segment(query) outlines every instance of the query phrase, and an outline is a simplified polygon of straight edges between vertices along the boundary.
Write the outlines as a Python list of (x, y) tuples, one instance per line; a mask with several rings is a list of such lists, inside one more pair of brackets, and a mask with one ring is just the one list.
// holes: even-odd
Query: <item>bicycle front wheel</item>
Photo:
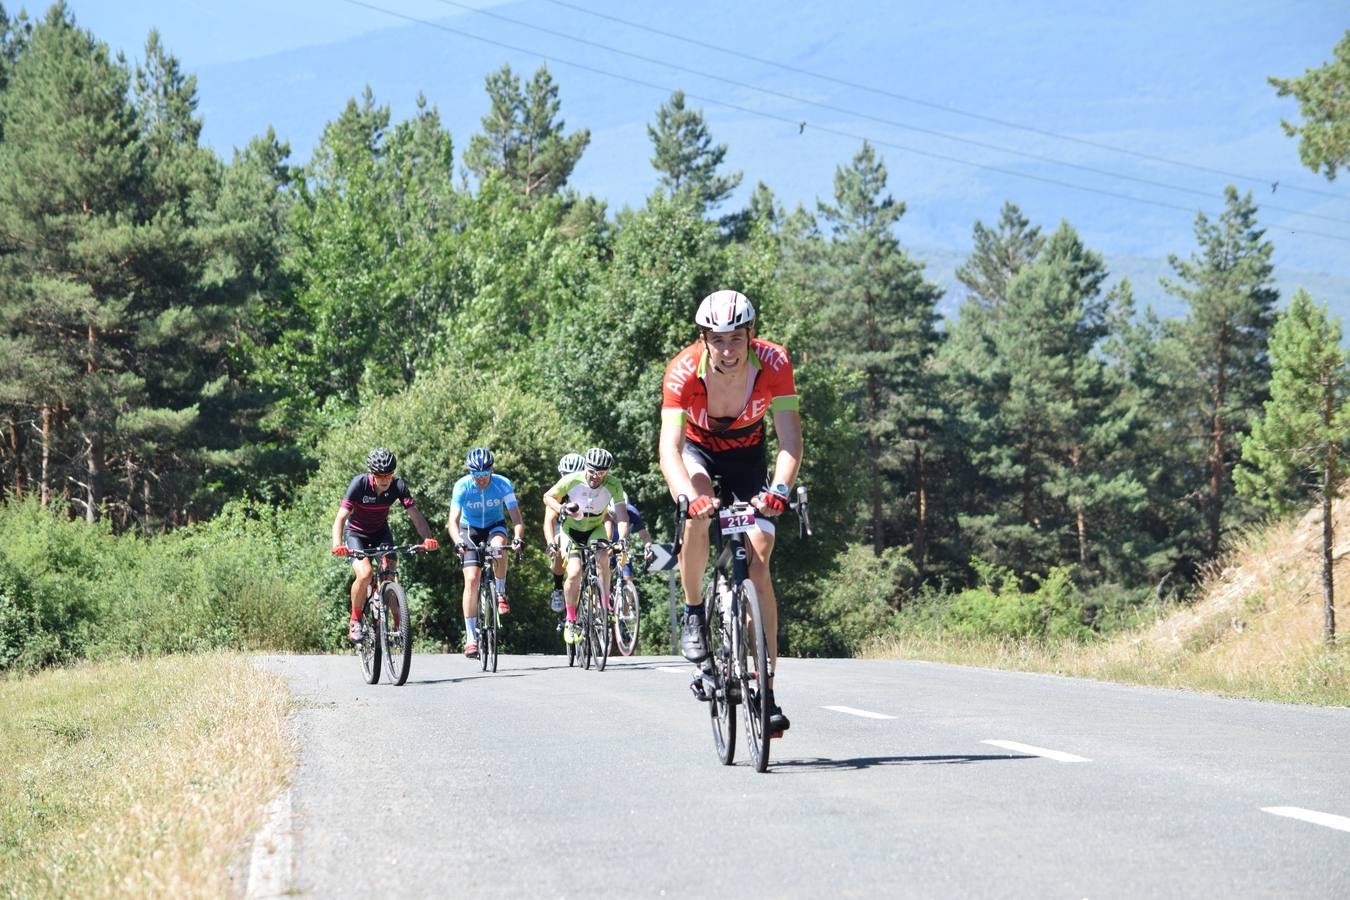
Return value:
[(710, 657), (704, 662), (702, 671), (711, 673), (713, 683), (710, 690), (708, 679), (704, 678), (704, 691), (711, 694), (708, 704), (715, 745), (719, 759), (725, 766), (734, 763), (736, 747), (736, 714), (739, 686), (732, 668), (733, 646), (739, 643), (739, 637), (732, 632), (736, 622), (728, 616), (729, 610), (722, 608), (717, 599), (719, 594), (718, 583), (725, 590), (725, 578), (718, 570), (706, 586), (703, 605)]
[(598, 582), (591, 595), (592, 605), (592, 634), (594, 645), (593, 651), (598, 671), (604, 671), (606, 666), (611, 644), (611, 627), (609, 615), (600, 596)]
[(491, 641), (492, 622), (491, 617), (494, 608), (491, 589), (488, 579), (487, 570), (480, 571), (480, 581), (477, 599), (478, 647), (478, 654), (481, 671), (488, 671), (489, 663), (489, 648)]
[(383, 626), (380, 630), (381, 648), (385, 657), (387, 679), (393, 684), (399, 686), (405, 684), (410, 670), (411, 652), (410, 626), (406, 593), (400, 584), (390, 581), (381, 588), (384, 605)]
[(614, 634), (615, 644), (620, 654), (626, 657), (631, 656), (637, 647), (640, 622), (640, 609), (639, 598), (634, 584), (618, 578), (619, 589), (612, 598), (615, 609)]
[(767, 642), (763, 618), (756, 590), (752, 582), (748, 579), (741, 582), (739, 593), (741, 636), (739, 658), (747, 742), (757, 772), (767, 771), (770, 749), (770, 737), (768, 731), (769, 708)]
[(376, 684), (380, 677), (382, 657), (382, 644), (380, 632), (381, 624), (376, 608), (377, 602), (373, 596), (368, 597), (361, 615), (362, 631), (362, 640), (356, 644), (356, 651), (361, 661), (364, 678), (367, 684)]

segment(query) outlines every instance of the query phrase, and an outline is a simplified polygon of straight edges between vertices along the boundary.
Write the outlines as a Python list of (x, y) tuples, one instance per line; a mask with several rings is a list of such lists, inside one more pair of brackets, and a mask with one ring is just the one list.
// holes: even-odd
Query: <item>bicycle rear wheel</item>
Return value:
[(380, 678), (382, 655), (381, 649), (380, 624), (376, 609), (377, 603), (376, 598), (372, 596), (367, 599), (361, 615), (362, 631), (362, 640), (355, 645), (357, 653), (361, 661), (364, 677), (367, 684), (376, 684)]
[(625, 657), (631, 656), (637, 647), (640, 623), (640, 604), (635, 585), (620, 577), (617, 581), (619, 588), (612, 597), (615, 609), (614, 635), (616, 648)]
[(389, 681), (397, 687), (405, 684), (410, 670), (411, 652), (410, 627), (406, 594), (401, 585), (391, 580), (381, 587), (384, 604), (383, 626), (380, 630), (381, 648), (385, 656), (386, 674)]
[(611, 642), (611, 627), (608, 613), (605, 608), (600, 595), (598, 582), (591, 593), (592, 607), (592, 635), (594, 646), (593, 652), (598, 671), (604, 671), (608, 659)]
[(749, 578), (740, 584), (739, 594), (741, 637), (739, 656), (743, 690), (743, 706), (748, 746), (757, 772), (767, 771), (770, 750), (770, 737), (768, 731), (769, 714), (767, 640), (757, 592)]
[[(716, 572), (705, 588), (703, 609), (710, 656), (702, 666), (710, 667), (714, 683), (711, 697), (708, 703), (714, 740), (719, 760), (726, 766), (734, 762), (736, 747), (736, 714), (738, 685), (732, 669), (733, 647), (738, 641), (732, 632), (733, 622), (717, 601), (719, 583), (726, 584), (721, 572)], [(709, 691), (706, 679), (703, 691)]]

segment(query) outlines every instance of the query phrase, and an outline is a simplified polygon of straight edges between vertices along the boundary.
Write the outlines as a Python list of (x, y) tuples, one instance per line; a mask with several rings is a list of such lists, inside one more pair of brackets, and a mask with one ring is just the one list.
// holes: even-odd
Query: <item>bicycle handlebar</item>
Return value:
[(404, 546), (384, 545), (367, 549), (348, 549), (346, 559), (366, 559), (389, 555), (413, 555), (429, 551), (419, 543)]

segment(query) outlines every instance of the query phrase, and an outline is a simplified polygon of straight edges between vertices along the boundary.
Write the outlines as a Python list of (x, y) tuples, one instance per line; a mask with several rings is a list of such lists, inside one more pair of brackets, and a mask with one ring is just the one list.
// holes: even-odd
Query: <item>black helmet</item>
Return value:
[(396, 467), (396, 457), (392, 451), (383, 447), (377, 447), (369, 452), (366, 458), (366, 463), (368, 470), (371, 474), (380, 475), (390, 474), (394, 472)]

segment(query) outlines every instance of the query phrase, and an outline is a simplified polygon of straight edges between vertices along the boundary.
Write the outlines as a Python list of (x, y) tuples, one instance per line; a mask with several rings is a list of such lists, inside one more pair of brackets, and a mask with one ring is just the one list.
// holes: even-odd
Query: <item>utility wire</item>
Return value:
[[(586, 8), (563, 0), (541, 0), (541, 1), (665, 37), (789, 72), (949, 113), (1039, 135), (1138, 158), (1264, 185), (1278, 184), (1278, 180), (1237, 173), (1094, 141), (994, 117), (785, 64), (752, 55), (739, 48), (728, 48)], [(1287, 185), (1285, 190), (1344, 200), (1349, 198), (1333, 192)]]
[[(809, 99), (636, 53), (468, 5), (457, 0), (436, 0), (445, 5), (610, 52), (646, 63), (663, 66), (744, 89), (905, 130), (924, 134), (1001, 153), (1009, 154), (1053, 165), (1076, 169), (1098, 175), (1213, 199), (1214, 193), (1205, 190), (1176, 185), (1068, 161), (963, 137)], [(1350, 220), (1264, 203), (1263, 208), (1271, 211), (1317, 219), (1340, 225), (1350, 225)]]
[[(1191, 214), (1196, 212), (1195, 208), (1130, 195), (970, 161), (826, 126), (812, 125), (813, 130), (896, 149), (905, 152), (983, 170), (1109, 197)], [(668, 93), (673, 93), (672, 88), (629, 76), (617, 74), (597, 67), (478, 35), (440, 23), (412, 16), (359, 0), (343, 0), (345, 3), (466, 38), (618, 80)], [(796, 118), (753, 109), (725, 101), (686, 92), (686, 96), (696, 100), (751, 115), (779, 121), (798, 128), (800, 121)], [(1314, 236), (1350, 243), (1350, 237), (1302, 229), (1286, 229), (1291, 233)]]

